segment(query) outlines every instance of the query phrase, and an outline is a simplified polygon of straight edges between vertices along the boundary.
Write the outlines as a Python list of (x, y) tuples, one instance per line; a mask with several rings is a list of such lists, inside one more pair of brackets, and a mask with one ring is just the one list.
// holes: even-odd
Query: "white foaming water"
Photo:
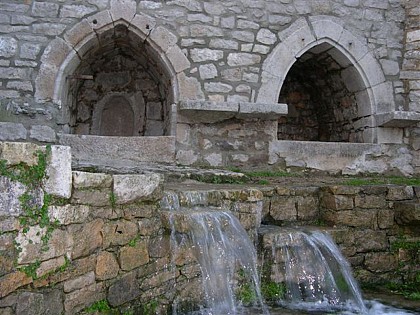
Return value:
[(202, 211), (188, 212), (188, 220), (189, 228), (188, 237), (195, 256), (200, 266), (203, 287), (205, 299), (203, 309), (199, 312), (194, 314), (206, 314), (210, 315), (221, 314), (241, 314), (237, 299), (235, 295), (235, 288), (236, 276), (239, 271), (251, 281), (257, 298), (258, 303), (262, 308), (262, 312), (265, 313), (261, 295), (257, 267), (257, 259), (255, 249), (246, 232), (233, 214), (225, 211)]

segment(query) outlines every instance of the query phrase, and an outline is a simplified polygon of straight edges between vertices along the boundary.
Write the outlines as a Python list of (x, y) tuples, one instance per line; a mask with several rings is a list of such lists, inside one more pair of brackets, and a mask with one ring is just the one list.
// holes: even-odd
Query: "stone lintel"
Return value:
[(385, 127), (406, 127), (417, 124), (420, 120), (420, 113), (415, 112), (411, 111), (396, 111), (392, 112), (378, 114), (376, 116), (376, 121), (378, 126)]
[(192, 122), (208, 122), (206, 123), (221, 121), (235, 117), (240, 119), (257, 118), (268, 120), (274, 120), (283, 115), (287, 115), (287, 105), (278, 103), (261, 103), (239, 102), (216, 102), (199, 100), (197, 101), (180, 101), (179, 108), (180, 113), (188, 118)]

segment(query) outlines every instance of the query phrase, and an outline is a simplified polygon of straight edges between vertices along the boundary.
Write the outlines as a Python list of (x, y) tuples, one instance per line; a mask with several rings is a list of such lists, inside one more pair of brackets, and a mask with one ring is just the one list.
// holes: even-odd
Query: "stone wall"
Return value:
[[(209, 110), (221, 117), (231, 109), (231, 104), (255, 104), (252, 117), (240, 116), (242, 129), (255, 122), (265, 124), (265, 119), (276, 120), (281, 116), (278, 127), (263, 140), (267, 143), (274, 138), (375, 143), (403, 143), (409, 148), (417, 143), (417, 131), (407, 129), (419, 121), (417, 90), (416, 46), (418, 42), (416, 1), (380, 0), (363, 1), (325, 0), (314, 2), (298, 0), (274, 1), (234, 1), (217, 3), (210, 1), (174, 1), (94, 0), (76, 4), (72, 1), (23, 1), (4, 0), (0, 5), (0, 140), (60, 143), (60, 133), (99, 134), (130, 135), (174, 136), (179, 133), (177, 146), (179, 162), (227, 166), (233, 155), (244, 155), (233, 147), (227, 155), (208, 162), (208, 152), (196, 147), (203, 124), (197, 124), (195, 114), (182, 106), (182, 102), (199, 101), (204, 118)], [(301, 83), (312, 91), (304, 96), (323, 109), (312, 114), (308, 104), (299, 112), (290, 97), (285, 99), (290, 102), (289, 116), (278, 102), (280, 92), (290, 73), (299, 72)], [(260, 150), (250, 146), (243, 160), (260, 155)], [(267, 115), (266, 105), (279, 108), (274, 116)], [(228, 123), (235, 127), (238, 121), (222, 118), (227, 122), (218, 126), (223, 129)], [(266, 166), (268, 160), (262, 157), (258, 164)], [(201, 119), (200, 123), (213, 124), (212, 120)], [(314, 65), (322, 66), (325, 71), (314, 69)], [(113, 104), (118, 105), (119, 111), (112, 111)], [(102, 114), (105, 129), (101, 130)]]
[[(123, 311), (141, 312), (157, 302), (159, 314), (166, 314), (174, 301), (179, 307), (200, 302), (200, 271), (191, 248), (185, 245), (175, 252), (171, 250), (171, 231), (174, 226), (180, 229), (188, 214), (171, 219), (171, 208), (161, 201), (168, 191), (177, 195), (181, 206), (191, 208), (198, 206), (233, 212), (254, 241), (260, 224), (284, 226), (315, 226), (329, 231), (351, 263), (359, 280), (368, 282), (401, 281), (398, 265), (416, 263), (403, 248), (392, 247), (403, 234), (405, 242), (418, 241), (418, 188), (409, 186), (306, 186), (222, 186), (204, 184), (196, 185), (166, 182), (162, 175), (154, 173), (134, 174), (111, 174), (71, 171), (69, 147), (54, 146), (50, 149), (32, 144), (3, 142), (1, 148), (2, 172), (0, 190), (0, 311), (4, 314), (42, 314), (75, 314), (98, 301), (107, 300), (110, 305)], [(46, 177), (42, 179), (42, 185), (33, 186), (22, 178), (18, 180), (12, 176), (13, 167), (22, 162), (29, 166), (38, 166), (35, 154), (47, 152)], [(21, 198), (28, 193), (31, 198)]]

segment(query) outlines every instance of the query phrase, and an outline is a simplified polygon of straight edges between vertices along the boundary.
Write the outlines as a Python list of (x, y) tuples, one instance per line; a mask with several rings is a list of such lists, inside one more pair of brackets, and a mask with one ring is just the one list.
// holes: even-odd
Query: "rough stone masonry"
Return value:
[[(417, 0), (353, 0), (207, 1), (176, 1), (91, 0), (82, 2), (66, 1), (18, 1), (5, 0), (0, 3), (0, 140), (71, 144), (95, 136), (104, 136), (97, 149), (117, 161), (119, 155), (107, 141), (113, 136), (147, 137), (156, 136), (153, 147), (164, 147), (159, 138), (172, 137), (172, 145), (168, 148), (169, 162), (187, 165), (258, 167), (265, 166), (323, 168), (315, 163), (290, 160), (282, 141), (310, 141), (310, 146), (320, 141), (329, 143), (327, 152), (317, 152), (325, 157), (338, 152), (336, 142), (384, 144), (393, 146), (366, 150), (344, 166), (352, 172), (366, 172), (357, 168), (357, 160), (369, 160), (374, 152), (375, 158), (388, 165), (383, 172), (411, 175), (418, 173), (419, 150), (417, 123), (420, 119), (419, 108), (419, 16)], [(401, 162), (395, 154), (401, 151), (408, 156)], [(144, 152), (134, 162), (150, 160)], [(74, 149), (72, 154), (77, 162), (82, 151)], [(91, 158), (99, 162), (102, 154)]]

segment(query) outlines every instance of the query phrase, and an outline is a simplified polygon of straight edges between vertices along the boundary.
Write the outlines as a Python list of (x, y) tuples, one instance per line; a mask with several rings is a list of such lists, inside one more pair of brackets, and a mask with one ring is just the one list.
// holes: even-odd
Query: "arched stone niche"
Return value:
[(64, 131), (79, 134), (100, 134), (101, 130), (96, 120), (99, 116), (97, 106), (109, 112), (110, 109), (100, 102), (106, 98), (111, 101), (113, 95), (121, 101), (126, 98), (127, 103), (116, 103), (131, 109), (134, 115), (134, 130), (133, 135), (166, 136), (175, 134), (176, 126), (176, 104), (179, 100), (186, 99), (186, 89), (181, 82), (185, 77), (183, 71), (190, 67), (190, 63), (177, 45), (177, 37), (162, 26), (156, 26), (155, 20), (143, 14), (136, 13), (136, 1), (124, 0), (124, 11), (118, 1), (112, 0), (110, 10), (103, 11), (84, 19), (64, 34), (63, 38), (58, 37), (49, 44), (41, 59), (41, 67), (36, 82), (35, 95), (38, 101), (53, 101), (61, 108), (61, 122)]
[[(309, 111), (304, 118), (294, 103), (289, 106), (289, 117), (279, 119), (279, 139), (291, 140), (339, 141), (350, 142), (363, 142), (372, 143), (377, 141), (375, 115), (395, 110), (391, 83), (385, 81), (385, 77), (379, 64), (369, 51), (367, 44), (364, 39), (360, 39), (343, 27), (338, 19), (327, 16), (319, 16), (299, 19), (287, 29), (279, 34), (281, 43), (277, 45), (263, 64), (262, 84), (256, 101), (264, 103), (290, 102), (293, 85), (298, 85), (297, 90), (301, 94), (301, 98), (306, 98), (307, 104), (302, 106)], [(300, 116), (301, 121), (312, 115), (316, 117), (293, 132), (294, 124), (299, 123), (296, 117)], [(312, 135), (302, 138), (293, 138), (295, 134), (310, 128), (314, 129), (307, 133)], [(333, 106), (327, 98), (328, 93), (333, 94), (333, 98), (344, 106)], [(325, 89), (318, 93), (320, 89)], [(339, 97), (340, 92), (343, 96)]]

